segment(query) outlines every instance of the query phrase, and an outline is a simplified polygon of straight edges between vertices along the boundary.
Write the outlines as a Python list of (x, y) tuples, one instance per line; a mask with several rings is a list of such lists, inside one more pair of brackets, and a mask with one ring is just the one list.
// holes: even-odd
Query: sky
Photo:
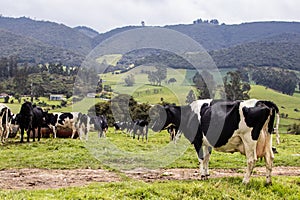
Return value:
[(71, 27), (80, 26), (87, 26), (101, 33), (106, 32), (115, 28), (131, 25), (141, 25), (141, 21), (144, 21), (146, 26), (160, 26), (176, 24), (191, 24), (195, 20), (200, 18), (204, 20), (217, 19), (220, 23), (231, 24), (237, 24), (256, 21), (300, 21), (300, 0), (0, 0), (0, 15), (7, 17), (28, 17), (32, 19), (50, 21), (64, 24)]

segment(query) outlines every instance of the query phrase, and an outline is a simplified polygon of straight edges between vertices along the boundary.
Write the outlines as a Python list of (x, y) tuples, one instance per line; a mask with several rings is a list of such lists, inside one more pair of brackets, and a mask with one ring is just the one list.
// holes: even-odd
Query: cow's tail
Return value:
[(276, 115), (276, 121), (275, 130), (276, 136), (276, 140), (277, 146), (280, 142), (279, 129), (280, 116), (278, 112)]

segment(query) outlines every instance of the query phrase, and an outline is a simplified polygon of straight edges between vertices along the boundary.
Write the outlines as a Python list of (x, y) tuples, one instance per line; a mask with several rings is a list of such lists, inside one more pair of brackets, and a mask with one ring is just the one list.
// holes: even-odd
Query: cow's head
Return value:
[(58, 118), (58, 114), (48, 113), (44, 113), (45, 121), (48, 126), (55, 126), (57, 122)]
[(151, 120), (150, 125), (151, 129), (156, 132), (160, 131), (166, 128), (169, 124), (167, 121), (167, 114), (168, 106), (155, 105), (150, 109), (149, 114)]

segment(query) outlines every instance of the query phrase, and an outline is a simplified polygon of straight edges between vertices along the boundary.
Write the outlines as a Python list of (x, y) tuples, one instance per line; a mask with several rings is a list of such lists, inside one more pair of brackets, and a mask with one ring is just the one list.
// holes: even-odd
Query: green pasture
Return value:
[[(110, 127), (106, 138), (101, 139), (94, 137), (95, 133), (91, 132), (87, 142), (76, 139), (68, 139), (52, 138), (48, 139), (42, 138), (40, 142), (19, 143), (19, 138), (10, 139), (4, 144), (0, 146), (1, 152), (1, 156), (0, 169), (19, 168), (36, 168), (59, 169), (91, 168), (93, 169), (109, 167), (98, 161), (95, 157), (102, 159), (99, 155), (104, 156), (108, 155), (112, 156), (121, 152), (130, 155), (141, 155), (152, 156), (153, 160), (158, 159), (165, 159), (170, 155), (174, 156), (174, 160), (167, 161), (165, 168), (198, 168), (198, 160), (194, 149), (183, 136), (179, 141), (178, 144), (170, 143), (168, 133), (164, 131), (157, 133), (150, 131), (148, 142), (130, 138), (129, 136), (123, 133), (114, 133), (114, 129)], [(273, 146), (275, 146), (279, 152), (275, 157), (274, 166), (300, 166), (300, 139), (297, 135), (281, 134), (281, 144), (276, 145), (274, 136)], [(230, 154), (213, 151), (210, 164), (210, 168), (239, 168), (243, 169), (246, 165), (245, 156), (238, 153)], [(265, 161), (258, 161), (257, 166), (263, 166)], [(117, 165), (119, 161), (112, 158), (110, 162), (116, 162)], [(92, 146), (95, 144), (103, 144), (100, 146)], [(111, 149), (119, 151), (110, 152)], [(108, 154), (102, 154), (104, 150)], [(127, 167), (131, 165), (123, 165)]]
[[(249, 185), (242, 185), (242, 177), (233, 177), (209, 179), (208, 181), (192, 181), (188, 180), (182, 181), (156, 181), (149, 183), (129, 178), (121, 174), (120, 175), (121, 181), (110, 183), (92, 183), (86, 186), (55, 189), (19, 190), (8, 190), (0, 189), (0, 199), (298, 199), (300, 194), (300, 181), (299, 177), (288, 176), (273, 176), (273, 186), (265, 187), (265, 177), (252, 177)], [(99, 161), (93, 153), (89, 145), (95, 143), (94, 132), (90, 132), (90, 138), (87, 142), (76, 139), (43, 139), (39, 142), (19, 143), (17, 139), (11, 139), (5, 144), (0, 146), (1, 156), (0, 169), (38, 168), (47, 169), (83, 169), (87, 168), (96, 169), (105, 169), (120, 173), (118, 169), (114, 170), (113, 163), (106, 165)], [(154, 164), (157, 160), (161, 160), (168, 156), (163, 157), (158, 153), (169, 144), (176, 150), (178, 144), (170, 144), (168, 134), (164, 131), (160, 133), (156, 133), (150, 132), (149, 141), (145, 142), (130, 138), (126, 134), (119, 132), (115, 133), (113, 129), (110, 128), (106, 139), (97, 139), (103, 142), (108, 143), (109, 142), (121, 151), (137, 154), (144, 154), (147, 150), (150, 154), (157, 152), (157, 158), (152, 157)], [(274, 166), (299, 166), (300, 160), (299, 152), (300, 148), (300, 137), (293, 135), (281, 134), (282, 143), (276, 146), (279, 153), (275, 155)], [(241, 176), (246, 166), (246, 158), (238, 153), (231, 154), (225, 153), (221, 153), (213, 151), (210, 163), (210, 168), (240, 169)], [(188, 144), (186, 150), (183, 150), (182, 155), (178, 152), (178, 157), (168, 165), (162, 168), (193, 168), (198, 171), (198, 161), (192, 145)], [(118, 165), (123, 164), (127, 160), (118, 161), (113, 159), (111, 161)], [(264, 166), (264, 161), (259, 160), (255, 166)], [(186, 142), (186, 139), (182, 137), (179, 142)], [(97, 153), (104, 155), (102, 151)]]
[(107, 200), (114, 199), (122, 199), (126, 200), (137, 199), (155, 199), (170, 200), (193, 199), (233, 199), (246, 200), (251, 199), (272, 200), (283, 199), (298, 200), (300, 195), (299, 188), (299, 177), (274, 177), (272, 186), (265, 187), (264, 182), (264, 178), (257, 178), (246, 185), (241, 184), (242, 178), (228, 178), (223, 178), (211, 179), (207, 181), (156, 181), (152, 183), (147, 183), (142, 181), (132, 180), (127, 180), (119, 182), (107, 183), (96, 183), (80, 187), (71, 187), (58, 189), (36, 190), (0, 190), (0, 198), (3, 199), (58, 199), (103, 199)]

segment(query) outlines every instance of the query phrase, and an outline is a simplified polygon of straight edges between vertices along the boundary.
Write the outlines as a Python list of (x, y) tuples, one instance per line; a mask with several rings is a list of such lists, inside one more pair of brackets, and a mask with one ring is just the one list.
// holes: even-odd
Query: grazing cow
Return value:
[(247, 156), (247, 167), (243, 182), (247, 184), (258, 157), (264, 157), (266, 162), (266, 182), (271, 185), (271, 174), (274, 155), (272, 151), (272, 142), (271, 135), (274, 130), (274, 121), (277, 113), (276, 134), (279, 140), (278, 127), (279, 119), (278, 108), (275, 104), (269, 101), (261, 101), (253, 99), (242, 101), (215, 101), (208, 99), (195, 101), (186, 106), (173, 106), (159, 107), (153, 121), (152, 128), (155, 132), (165, 128), (170, 124), (175, 124), (184, 135), (194, 146), (197, 153), (200, 164), (201, 179), (206, 179), (209, 175), (208, 168), (208, 164), (210, 156), (211, 147), (218, 151), (231, 153), (235, 152), (239, 152)]
[(147, 142), (148, 140), (148, 123), (149, 125), (148, 121), (144, 120), (135, 120), (134, 126), (133, 129), (133, 139), (135, 139), (135, 135), (138, 135), (138, 141), (140, 137), (141, 134), (142, 136), (142, 140), (144, 140), (144, 136)]
[(8, 138), (10, 131), (10, 125), (12, 117), (12, 114), (10, 109), (4, 104), (0, 104), (0, 139), (2, 143)]
[(12, 117), (10, 125), (10, 130), (9, 137), (12, 138), (16, 137), (17, 134), (19, 130), (19, 126), (18, 121), (19, 114), (13, 114)]
[(176, 143), (176, 136), (178, 132), (178, 127), (173, 124), (170, 124), (167, 128), (167, 130), (170, 135), (170, 141), (174, 141), (172, 142)]
[(99, 138), (103, 137), (106, 137), (106, 132), (108, 129), (108, 123), (106, 117), (104, 115), (101, 115), (97, 116), (90, 116), (90, 124), (93, 124), (94, 125), (94, 129), (98, 132), (98, 136)]
[(18, 116), (17, 120), (21, 130), (21, 141), (19, 142), (23, 142), (24, 130), (28, 131), (27, 132), (27, 142), (29, 142), (30, 134), (31, 130), (32, 131), (33, 139), (34, 142), (36, 133), (35, 131), (37, 127), (38, 131), (38, 141), (40, 141), (41, 135), (41, 127), (44, 122), (44, 114), (43, 110), (39, 107), (34, 107), (31, 102), (26, 102), (22, 104), (21, 109)]
[(88, 135), (90, 128), (90, 119), (88, 115), (80, 113), (78, 113), (77, 122), (76, 120), (75, 126), (78, 131), (79, 135), (79, 138), (82, 139), (83, 139), (83, 136), (85, 136), (85, 140), (88, 140)]
[(71, 129), (72, 131), (71, 139), (72, 137), (73, 139), (78, 129), (77, 125), (78, 125), (79, 120), (78, 119), (79, 113), (77, 112), (67, 112), (63, 113), (47, 113), (45, 119), (46, 117), (46, 123), (52, 131), (55, 139), (57, 136), (57, 130), (58, 128), (67, 129)]
[(118, 122), (118, 121), (114, 123), (113, 124), (115, 131), (115, 133), (119, 130), (123, 132), (127, 127), (127, 126), (126, 122)]
[(132, 137), (134, 129), (134, 128), (136, 121), (130, 121), (126, 122), (126, 129), (127, 135), (128, 133), (130, 137)]

